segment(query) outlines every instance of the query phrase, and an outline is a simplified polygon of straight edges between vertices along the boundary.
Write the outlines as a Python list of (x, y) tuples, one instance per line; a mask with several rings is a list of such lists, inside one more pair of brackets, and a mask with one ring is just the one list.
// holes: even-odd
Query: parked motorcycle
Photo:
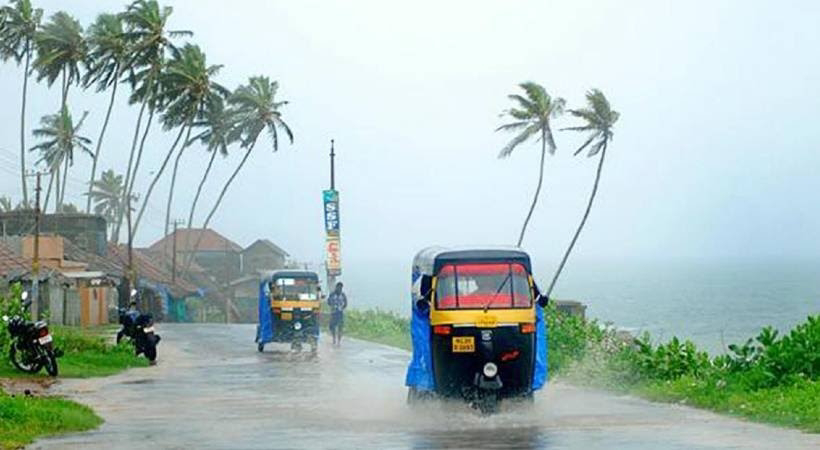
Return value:
[[(12, 317), (3, 316), (3, 320), (7, 325), (11, 338), (9, 354), (10, 361), (19, 371), (35, 374), (44, 367), (49, 376), (58, 376), (58, 370), (57, 357), (62, 356), (62, 352), (54, 347), (52, 336), (45, 321), (34, 322), (26, 320), (18, 314)], [(21, 299), (24, 309), (28, 309), (32, 302), (28, 298), (28, 292), (23, 292)]]
[[(117, 334), (117, 345), (122, 339), (127, 337), (134, 346), (137, 355), (143, 354), (153, 364), (157, 357), (157, 345), (160, 341), (162, 337), (155, 333), (154, 327), (153, 316), (149, 313), (136, 313), (123, 309), (119, 309), (119, 323), (123, 326)], [(133, 299), (136, 295), (136, 291), (132, 290), (131, 295)]]

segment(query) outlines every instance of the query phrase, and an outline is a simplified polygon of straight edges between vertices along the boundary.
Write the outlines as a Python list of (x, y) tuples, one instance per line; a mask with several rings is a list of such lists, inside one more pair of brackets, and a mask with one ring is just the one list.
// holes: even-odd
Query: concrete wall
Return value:
[[(101, 256), (106, 253), (106, 221), (101, 216), (81, 214), (42, 214), (41, 219), (40, 231), (44, 234), (56, 234), (66, 237), (84, 250)], [(35, 225), (34, 214), (30, 211), (13, 211), (0, 214), (0, 233), (4, 229), (6, 234), (11, 236), (33, 234)]]

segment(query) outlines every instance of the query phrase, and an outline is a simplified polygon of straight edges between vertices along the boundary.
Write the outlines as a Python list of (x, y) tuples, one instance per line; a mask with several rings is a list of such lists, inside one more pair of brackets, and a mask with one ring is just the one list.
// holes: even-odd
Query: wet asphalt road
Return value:
[(341, 349), (333, 349), (324, 338), (317, 358), (292, 354), (283, 346), (269, 347), (263, 355), (256, 352), (253, 325), (162, 325), (159, 365), (103, 379), (62, 381), (55, 390), (92, 406), (107, 422), (95, 431), (35, 442), (33, 448), (348, 448), (367, 449), (398, 448), (461, 448), (634, 449), (755, 448), (820, 448), (820, 436), (744, 422), (685, 407), (649, 403), (635, 398), (584, 390), (557, 383), (537, 394), (534, 406), (507, 407), (497, 416), (482, 417), (460, 404), (439, 404), (423, 410), (409, 409), (405, 404), (404, 372), (409, 355), (403, 351), (349, 339)]

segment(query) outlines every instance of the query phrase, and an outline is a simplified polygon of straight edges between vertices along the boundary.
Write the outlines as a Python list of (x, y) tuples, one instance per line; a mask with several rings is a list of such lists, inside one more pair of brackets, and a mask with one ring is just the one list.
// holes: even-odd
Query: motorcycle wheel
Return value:
[(17, 342), (13, 342), (11, 346), (10, 345), (9, 357), (14, 367), (21, 371), (28, 373), (37, 373), (42, 367), (40, 363), (33, 361), (28, 363), (24, 360), (26, 359), (25, 351), (22, 351), (17, 348)]
[(148, 360), (151, 362), (155, 361), (157, 357), (157, 353), (156, 346), (152, 344), (148, 345), (147, 345), (143, 352)]
[(45, 362), (44, 367), (49, 376), (56, 377), (59, 371), (57, 362), (55, 354), (52, 350), (45, 350), (45, 358), (44, 356)]

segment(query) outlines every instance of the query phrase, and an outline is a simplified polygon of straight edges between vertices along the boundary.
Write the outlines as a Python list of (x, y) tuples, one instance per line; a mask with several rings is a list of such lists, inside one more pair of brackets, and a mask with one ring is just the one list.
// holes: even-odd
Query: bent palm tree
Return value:
[[(135, 127), (125, 178), (126, 189), (123, 201), (132, 194), (141, 161), (145, 143), (155, 114), (160, 108), (158, 101), (159, 79), (165, 60), (167, 49), (176, 49), (171, 39), (191, 35), (191, 31), (170, 31), (166, 29), (167, 22), (174, 9), (170, 7), (161, 7), (156, 0), (136, 0), (128, 6), (121, 18), (126, 26), (126, 39), (133, 44), (132, 50), (127, 63), (132, 93), (128, 100), (130, 104), (141, 104)], [(139, 136), (144, 113), (148, 109), (148, 119), (140, 140)], [(118, 223), (115, 240), (118, 240), (119, 229), (124, 217), (124, 210), (118, 219)]]
[[(207, 66), (205, 55), (197, 45), (187, 44), (181, 49), (173, 51), (174, 56), (168, 63), (160, 78), (161, 89), (158, 100), (166, 107), (162, 118), (164, 129), (171, 129), (179, 127), (180, 138), (187, 129), (187, 135), (175, 159), (166, 211), (165, 234), (167, 235), (170, 222), (170, 214), (179, 162), (183, 153), (189, 142), (192, 125), (195, 120), (203, 115), (206, 104), (215, 97), (226, 97), (230, 92), (210, 79), (217, 74), (221, 66)], [(176, 141), (169, 151), (151, 183), (146, 193), (134, 226), (134, 234), (138, 228), (149, 198), (156, 184), (161, 177), (179, 141), (179, 136)]]
[[(56, 175), (57, 179), (56, 192), (56, 207), (55, 211), (59, 212), (65, 195), (65, 183), (69, 167), (73, 165), (74, 153), (79, 150), (93, 157), (90, 147), (92, 141), (86, 137), (79, 135), (79, 131), (87, 115), (87, 111), (75, 126), (70, 112), (64, 108), (59, 114), (44, 116), (41, 120), (41, 128), (33, 130), (33, 135), (43, 142), (31, 148), (31, 151), (41, 151), (41, 157), (37, 162), (45, 162), (52, 175), (49, 185), (49, 191), (47, 195), (45, 210), (47, 205), (50, 187)], [(60, 188), (60, 170), (63, 165), (63, 186)]]
[(524, 222), (516, 245), (521, 247), (527, 227), (537, 203), (542, 184), (546, 152), (548, 144), (550, 154), (554, 154), (556, 149), (551, 128), (551, 119), (560, 115), (564, 112), (565, 101), (561, 98), (552, 98), (541, 85), (533, 82), (524, 82), (518, 86), (524, 90), (526, 97), (516, 94), (509, 95), (508, 98), (514, 101), (516, 106), (505, 111), (502, 116), (508, 116), (516, 121), (498, 127), (495, 131), (505, 131), (519, 133), (500, 151), (499, 158), (506, 158), (521, 144), (535, 136), (541, 143), (541, 154), (538, 183), (532, 203)]
[[(272, 147), (274, 152), (278, 151), (280, 130), (284, 132), (292, 145), (293, 135), (289, 127), (282, 119), (281, 109), (288, 101), (277, 101), (276, 96), (279, 84), (265, 76), (250, 77), (248, 85), (239, 86), (229, 99), (230, 104), (235, 108), (236, 114), (237, 127), (234, 133), (238, 136), (242, 147), (246, 149), (244, 156), (223, 187), (217, 199), (204, 222), (202, 228), (207, 230), (208, 225), (219, 207), (228, 189), (247, 161), (257, 142), (262, 132), (267, 131), (272, 141)], [(200, 233), (190, 254), (195, 254), (199, 246), (204, 233)], [(190, 257), (183, 272), (187, 272), (194, 257)]]
[(62, 78), (61, 103), (61, 109), (66, 107), (68, 93), (70, 85), (81, 83), (80, 65), (86, 62), (88, 48), (83, 35), (83, 29), (79, 22), (68, 14), (61, 11), (52, 15), (50, 21), (43, 25), (42, 29), (36, 33), (35, 38), (37, 53), (33, 66), (38, 72), (37, 81), (45, 80), (50, 88), (58, 78)]
[(19, 65), (23, 63), (23, 76), (22, 97), (20, 117), (20, 150), (22, 199), (23, 203), (28, 204), (28, 193), (25, 175), (26, 171), (26, 165), (25, 154), (27, 149), (25, 141), (26, 131), (26, 122), (27, 90), (31, 59), (34, 50), (33, 41), (43, 15), (42, 9), (32, 7), (30, 0), (13, 0), (10, 5), (6, 5), (0, 9), (4, 18), (3, 26), (0, 30), (0, 60), (5, 61), (12, 59)]
[(204, 128), (201, 132), (192, 138), (191, 141), (199, 140), (211, 154), (208, 164), (199, 184), (189, 212), (188, 222), (188, 229), (192, 228), (195, 211), (204, 185), (209, 175), (216, 156), (220, 154), (225, 158), (228, 154), (228, 147), (238, 140), (235, 112), (230, 108), (226, 108), (223, 99), (218, 98), (213, 101), (209, 102), (206, 108), (204, 118), (194, 124), (194, 128)]
[(90, 213), (96, 172), (104, 136), (106, 132), (117, 93), (120, 78), (124, 72), (126, 59), (129, 54), (128, 40), (126, 40), (120, 15), (104, 13), (99, 15), (94, 23), (89, 27), (87, 40), (89, 45), (88, 66), (84, 81), (84, 86), (97, 85), (96, 92), (102, 92), (110, 88), (111, 92), (108, 106), (103, 124), (96, 145), (89, 183), (89, 189), (87, 195), (86, 213)]
[(619, 118), (620, 114), (616, 111), (612, 110), (608, 101), (600, 90), (594, 89), (586, 94), (588, 108), (568, 111), (574, 116), (582, 119), (585, 123), (581, 126), (565, 128), (569, 130), (590, 133), (588, 138), (575, 153), (576, 156), (588, 148), (587, 157), (593, 157), (600, 154), (593, 188), (584, 215), (564, 255), (547, 291), (547, 298), (549, 298), (576, 243), (578, 238), (584, 227), (588, 218), (597, 193), (607, 150), (608, 144), (613, 138), (612, 128)]

